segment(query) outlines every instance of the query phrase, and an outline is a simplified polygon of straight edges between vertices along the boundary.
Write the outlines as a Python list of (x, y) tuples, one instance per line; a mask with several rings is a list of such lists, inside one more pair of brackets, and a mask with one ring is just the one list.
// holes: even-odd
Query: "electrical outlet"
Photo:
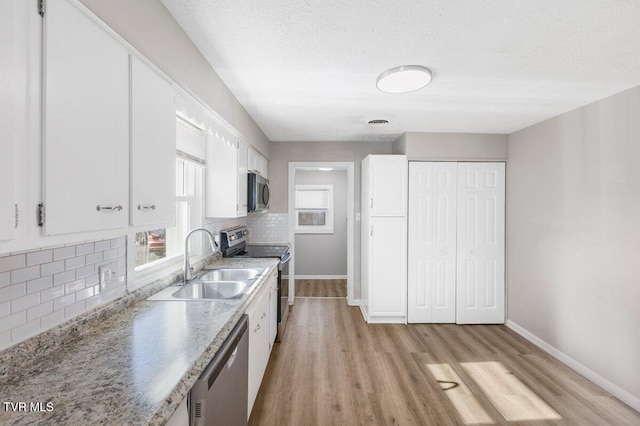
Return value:
[(118, 265), (117, 267), (117, 262), (112, 262), (112, 263), (99, 267), (100, 286), (100, 290), (103, 291), (112, 288), (117, 285), (118, 280), (117, 273)]

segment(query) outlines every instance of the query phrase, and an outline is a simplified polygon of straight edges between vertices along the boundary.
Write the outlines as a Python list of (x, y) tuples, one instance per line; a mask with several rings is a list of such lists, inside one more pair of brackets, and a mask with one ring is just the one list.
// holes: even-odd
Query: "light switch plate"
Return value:
[(99, 267), (100, 287), (101, 291), (104, 291), (108, 289), (112, 288), (117, 285), (118, 281), (117, 271), (118, 269), (117, 262), (113, 262), (106, 265)]

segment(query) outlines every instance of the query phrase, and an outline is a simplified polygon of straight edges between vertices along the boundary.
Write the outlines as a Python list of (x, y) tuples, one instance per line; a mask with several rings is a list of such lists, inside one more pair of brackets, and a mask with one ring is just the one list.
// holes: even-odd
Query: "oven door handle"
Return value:
[(288, 251), (280, 260), (280, 264), (283, 265), (290, 261), (291, 257), (291, 255)]

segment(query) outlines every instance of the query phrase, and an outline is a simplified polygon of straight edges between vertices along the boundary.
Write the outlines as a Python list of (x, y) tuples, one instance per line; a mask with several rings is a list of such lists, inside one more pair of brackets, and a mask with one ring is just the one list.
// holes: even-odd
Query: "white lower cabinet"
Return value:
[(270, 349), (274, 345), (277, 333), (277, 312), (279, 301), (277, 290), (277, 272), (275, 276), (269, 278), (270, 311), (269, 332), (269, 339)]
[(273, 308), (271, 303), (271, 297), (273, 289), (277, 281), (277, 271), (271, 273), (268, 279), (245, 312), (248, 316), (249, 328), (248, 397), (248, 409), (247, 418), (249, 418), (262, 381), (263, 376), (266, 369), (270, 353), (275, 337), (271, 338), (272, 330), (274, 326), (272, 323), (277, 321), (277, 315), (271, 314)]
[(406, 311), (406, 219), (401, 217), (371, 217), (370, 222), (370, 231), (368, 247), (369, 271), (369, 309), (368, 314), (370, 318), (375, 317), (404, 319)]
[(505, 242), (505, 163), (447, 162), (411, 162), (409, 177), (409, 223), (408, 302), (408, 323), (504, 323), (505, 317)]
[(187, 402), (188, 398), (188, 394), (179, 405), (174, 413), (169, 419), (165, 425), (166, 426), (189, 426), (189, 415)]

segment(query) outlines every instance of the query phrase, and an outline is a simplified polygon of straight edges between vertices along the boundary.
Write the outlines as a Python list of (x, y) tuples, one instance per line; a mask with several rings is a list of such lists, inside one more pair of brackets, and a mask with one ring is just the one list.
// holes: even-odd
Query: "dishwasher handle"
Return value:
[(211, 388), (222, 370), (228, 365), (230, 367), (235, 361), (238, 344), (246, 333), (248, 328), (248, 317), (245, 313), (241, 318), (225, 340), (212, 360), (200, 376), (200, 380), (204, 380), (207, 384), (208, 389)]

